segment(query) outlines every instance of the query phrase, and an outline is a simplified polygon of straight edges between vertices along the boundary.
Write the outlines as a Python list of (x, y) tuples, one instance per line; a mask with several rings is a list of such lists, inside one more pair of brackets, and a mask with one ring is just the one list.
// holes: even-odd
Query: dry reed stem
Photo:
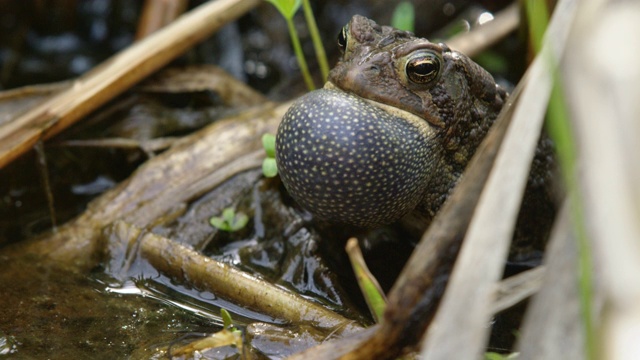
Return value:
[(100, 106), (172, 60), (225, 24), (235, 19), (259, 3), (259, 0), (219, 0), (206, 3), (184, 15), (173, 23), (115, 55), (74, 82), (71, 87), (15, 119), (0, 127), (0, 169), (19, 156), (32, 148), (38, 140), (52, 137)]
[(567, 39), (576, 4), (569, 0), (565, 0), (558, 3), (548, 29), (544, 48), (527, 71), (529, 80), (523, 89), (521, 98), (514, 111), (514, 116), (472, 220), (438, 312), (424, 339), (422, 354), (426, 359), (433, 360), (457, 358), (462, 359), (475, 359), (481, 357), (485, 350), (490, 328), (491, 311), (496, 287), (501, 277), (512, 237), (519, 208), (529, 173), (530, 164), (535, 152), (541, 130), (552, 85), (552, 77), (547, 61), (549, 52), (560, 55)]

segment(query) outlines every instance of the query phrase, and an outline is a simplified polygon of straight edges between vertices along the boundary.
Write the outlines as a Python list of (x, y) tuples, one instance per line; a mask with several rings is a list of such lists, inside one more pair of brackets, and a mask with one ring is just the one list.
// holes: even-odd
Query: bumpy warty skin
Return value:
[[(284, 185), (295, 200), (317, 216), (331, 221), (365, 227), (373, 227), (389, 223), (414, 210), (431, 217), (438, 210), (460, 177), (466, 165), (498, 114), (506, 97), (506, 92), (496, 85), (491, 75), (464, 55), (451, 50), (443, 44), (433, 44), (410, 33), (379, 25), (365, 17), (355, 16), (344, 30), (343, 57), (330, 73), (325, 89), (312, 92), (297, 100), (284, 117), (276, 137), (276, 161)], [(426, 57), (438, 72), (428, 83), (414, 83), (407, 75), (407, 65), (418, 56)]]

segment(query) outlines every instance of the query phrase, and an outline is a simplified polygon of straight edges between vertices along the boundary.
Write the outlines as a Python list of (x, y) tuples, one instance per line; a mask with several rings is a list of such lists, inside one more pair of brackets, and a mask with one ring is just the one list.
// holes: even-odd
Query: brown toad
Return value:
[(496, 84), (492, 76), (466, 56), (450, 49), (445, 44), (434, 44), (411, 33), (380, 25), (362, 16), (355, 16), (343, 29), (337, 40), (344, 56), (330, 73), (328, 82), (323, 89), (312, 92), (298, 99), (283, 118), (276, 137), (276, 160), (283, 183), (295, 200), (317, 216), (331, 221), (365, 227), (373, 227), (394, 221), (415, 209), (433, 217), (461, 175), (466, 165), (498, 114), (506, 97), (506, 92)]

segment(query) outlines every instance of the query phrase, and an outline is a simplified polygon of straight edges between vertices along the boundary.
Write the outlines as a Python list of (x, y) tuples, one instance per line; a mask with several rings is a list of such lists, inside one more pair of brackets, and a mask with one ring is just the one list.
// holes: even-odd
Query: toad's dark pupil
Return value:
[(339, 46), (341, 51), (343, 51), (346, 49), (347, 41), (347, 29), (348, 28), (344, 27), (343, 28), (339, 34), (338, 37), (338, 46)]
[(439, 63), (436, 59), (429, 57), (421, 58), (413, 59), (407, 64), (406, 69), (407, 75), (413, 82), (420, 83), (425, 83), (430, 81), (434, 79), (437, 75), (439, 68)]

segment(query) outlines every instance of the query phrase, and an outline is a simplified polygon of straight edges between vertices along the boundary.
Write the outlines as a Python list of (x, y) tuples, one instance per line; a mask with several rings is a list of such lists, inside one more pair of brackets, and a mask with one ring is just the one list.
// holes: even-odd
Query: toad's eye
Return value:
[(337, 39), (338, 41), (338, 45), (340, 49), (340, 51), (344, 53), (346, 49), (348, 38), (348, 26), (344, 26), (339, 34)]
[(418, 84), (427, 84), (432, 82), (437, 79), (441, 68), (441, 60), (436, 54), (431, 51), (422, 50), (415, 53), (406, 61), (405, 70), (406, 75), (411, 82)]

